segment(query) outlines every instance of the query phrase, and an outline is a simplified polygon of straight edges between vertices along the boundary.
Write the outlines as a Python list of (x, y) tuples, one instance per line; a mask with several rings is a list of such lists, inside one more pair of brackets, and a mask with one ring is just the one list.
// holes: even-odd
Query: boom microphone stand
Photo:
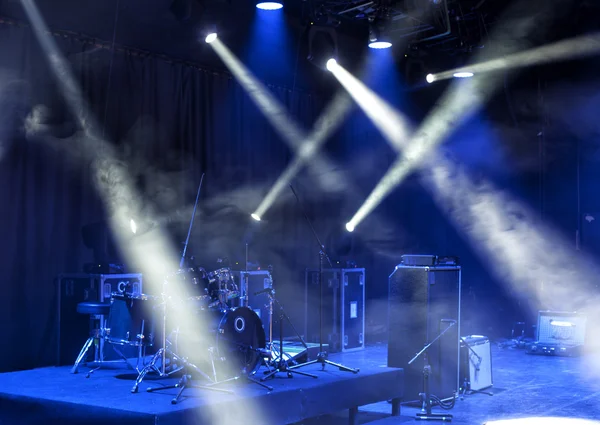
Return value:
[(321, 241), (305, 211), (296, 192), (290, 183), (290, 187), (296, 199), (301, 211), (317, 242), (319, 247), (319, 329), (319, 352), (316, 359), (302, 364), (290, 367), (291, 370), (311, 365), (316, 363), (321, 364), (323, 370), (325, 369), (325, 365), (328, 364), (338, 368), (342, 371), (346, 371), (354, 373), (358, 373), (359, 369), (351, 368), (328, 360), (328, 353), (324, 351), (323, 346), (323, 262), (325, 258), (333, 269), (333, 266), (328, 256), (325, 251), (325, 248)]
[(426, 413), (417, 413), (415, 419), (420, 420), (426, 420), (450, 422), (452, 419), (452, 415), (448, 414), (436, 414), (432, 413), (431, 397), (429, 379), (431, 372), (431, 366), (428, 361), (427, 350), (451, 328), (456, 325), (456, 321), (450, 321), (450, 323), (443, 331), (412, 358), (408, 363), (409, 366), (423, 354), (424, 358), (423, 379), (424, 377), (424, 391), (426, 392), (420, 394), (423, 400), (423, 409)]

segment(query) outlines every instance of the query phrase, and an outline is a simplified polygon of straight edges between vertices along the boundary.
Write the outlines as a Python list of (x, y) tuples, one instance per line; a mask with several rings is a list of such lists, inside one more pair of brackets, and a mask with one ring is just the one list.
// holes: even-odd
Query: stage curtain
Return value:
[[(95, 122), (95, 130), (114, 149), (130, 174), (144, 202), (179, 227), (175, 240), (187, 226), (198, 181), (203, 171), (206, 175), (192, 243), (196, 256), (210, 258), (219, 255), (229, 256), (232, 262), (243, 260), (245, 243), (249, 242), (252, 260), (257, 256), (262, 263), (285, 263), (290, 276), (318, 255), (289, 192), (285, 194), (287, 205), (260, 231), (249, 226), (248, 217), (290, 158), (292, 154), (232, 76), (121, 48), (113, 55), (106, 45), (68, 33), (49, 34), (65, 56), (89, 107), (88, 122)], [(57, 348), (57, 291), (55, 279), (60, 273), (81, 272), (84, 263), (92, 260), (92, 251), (83, 245), (81, 226), (105, 219), (104, 206), (95, 188), (92, 161), (81, 152), (85, 139), (57, 84), (34, 34), (27, 25), (0, 20), (0, 195), (0, 334), (5, 344), (0, 352), (0, 372), (55, 364)], [(321, 101), (312, 94), (281, 87), (268, 87), (296, 120), (309, 130), (321, 109)], [(265, 251), (264, 247), (274, 239), (281, 243)], [(300, 189), (302, 195), (310, 186), (305, 183)]]

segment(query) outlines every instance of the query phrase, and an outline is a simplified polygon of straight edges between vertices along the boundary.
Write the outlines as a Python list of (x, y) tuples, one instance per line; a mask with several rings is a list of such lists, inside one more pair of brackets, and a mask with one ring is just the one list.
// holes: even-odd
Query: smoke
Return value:
[[(26, 82), (19, 80), (14, 80), (0, 86), (0, 160), (9, 152), (16, 140), (24, 135), (25, 120), (30, 108), (30, 98), (29, 87)], [(5, 75), (2, 79), (9, 78)]]

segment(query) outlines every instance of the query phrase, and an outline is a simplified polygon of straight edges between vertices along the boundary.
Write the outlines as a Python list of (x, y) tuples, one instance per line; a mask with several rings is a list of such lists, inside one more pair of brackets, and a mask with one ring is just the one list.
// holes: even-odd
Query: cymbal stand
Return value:
[(319, 335), (319, 352), (316, 359), (299, 365), (292, 366), (290, 369), (294, 369), (309, 366), (313, 364), (321, 364), (323, 371), (327, 364), (336, 367), (340, 370), (355, 373), (355, 374), (359, 372), (359, 368), (353, 368), (328, 360), (328, 354), (323, 348), (323, 263), (325, 258), (328, 262), (331, 268), (333, 268), (331, 261), (325, 252), (325, 248), (317, 234), (310, 220), (302, 207), (298, 196), (292, 185), (290, 183), (290, 187), (295, 197), (305, 219), (312, 232), (319, 247), (319, 326), (320, 330)]
[(288, 362), (284, 357), (285, 353), (283, 349), (283, 321), (286, 319), (305, 347), (307, 348), (306, 344), (293, 325), (280, 302), (274, 297), (274, 290), (272, 289), (266, 294), (269, 296), (271, 308), (272, 310), (273, 302), (277, 303), (279, 311), (279, 329), (280, 333), (279, 338), (279, 354), (276, 362), (275, 363), (275, 369), (267, 373), (267, 375), (260, 379), (262, 381), (274, 377), (277, 373), (282, 372), (287, 373), (288, 378), (293, 378), (293, 373), (314, 378), (319, 378), (315, 375), (299, 371), (289, 367)]

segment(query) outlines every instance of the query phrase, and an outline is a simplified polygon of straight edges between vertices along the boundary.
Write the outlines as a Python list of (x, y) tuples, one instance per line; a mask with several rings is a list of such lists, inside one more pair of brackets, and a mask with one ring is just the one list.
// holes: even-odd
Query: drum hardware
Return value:
[[(248, 295), (247, 291), (249, 286), (248, 261), (248, 242), (246, 242), (245, 247), (245, 273), (244, 277), (245, 283), (245, 287), (244, 296), (242, 300), (242, 306), (247, 307), (248, 307), (248, 301), (249, 303)], [(270, 338), (269, 341), (271, 340)]]
[(291, 184), (290, 187), (297, 201), (297, 203), (319, 247), (319, 326), (320, 330), (319, 334), (319, 352), (316, 359), (299, 365), (292, 366), (290, 369), (294, 369), (316, 364), (321, 364), (323, 371), (326, 364), (332, 365), (342, 371), (346, 371), (354, 373), (358, 373), (359, 369), (352, 368), (327, 360), (328, 353), (323, 350), (323, 262), (325, 258), (331, 267), (333, 267), (330, 259), (325, 250), (325, 247), (318, 236), (315, 229), (301, 204), (299, 197)]
[[(261, 380), (262, 381), (274, 377), (277, 373), (282, 372), (287, 374), (288, 378), (293, 378), (293, 373), (314, 378), (318, 378), (316, 375), (291, 369), (288, 364), (288, 360), (285, 359), (285, 353), (283, 349), (283, 321), (286, 319), (306, 349), (307, 345), (299, 334), (279, 301), (274, 296), (275, 291), (271, 288), (269, 290), (258, 291), (261, 292), (266, 292), (269, 298), (270, 308), (272, 313), (273, 304), (276, 302), (279, 310), (279, 352), (277, 357), (272, 362), (275, 369), (267, 373)], [(271, 347), (274, 345), (271, 341)], [(271, 321), (271, 329), (272, 327), (272, 319)]]
[(214, 383), (207, 385), (211, 387), (238, 380), (243, 377), (248, 381), (259, 385), (271, 392), (273, 388), (252, 378), (260, 366), (263, 358), (271, 356), (266, 347), (265, 335), (261, 320), (256, 313), (246, 306), (219, 312), (209, 311), (205, 313), (219, 320), (216, 326), (214, 344), (210, 347), (211, 361), (211, 366), (213, 373), (212, 379)]
[[(101, 326), (95, 329), (79, 354), (71, 371), (76, 374), (78, 367), (82, 362), (93, 344), (99, 352), (99, 361), (93, 361), (94, 367), (86, 373), (88, 379), (91, 374), (105, 366), (125, 365), (129, 368), (138, 372), (145, 356), (145, 348), (153, 344), (152, 325), (147, 328), (143, 308), (139, 305), (139, 301), (146, 301), (151, 298), (143, 294), (140, 298), (129, 293), (113, 292), (110, 296), (110, 304), (99, 304), (108, 311), (102, 312), (108, 316), (107, 320), (102, 320), (103, 315), (92, 315), (97, 316)], [(137, 363), (135, 367), (130, 364), (127, 356), (116, 346), (137, 347)], [(108, 343), (122, 360), (110, 361), (104, 361), (104, 348)]]
[[(190, 222), (179, 265), (179, 269), (175, 274), (167, 276), (163, 281), (162, 298), (162, 346), (155, 354), (150, 361), (138, 374), (138, 376), (131, 390), (132, 394), (138, 392), (139, 386), (149, 371), (156, 371), (161, 378), (167, 377), (183, 369), (187, 371), (191, 368), (206, 378), (210, 380), (210, 378), (196, 366), (183, 357), (174, 352), (168, 345), (172, 345), (167, 338), (167, 310), (169, 297), (167, 291), (167, 287), (170, 279), (175, 275), (180, 275), (184, 268), (187, 249), (194, 221), (204, 176), (203, 172), (200, 181)], [(166, 371), (167, 355), (169, 356), (170, 360), (178, 362), (179, 366), (168, 372)], [(161, 365), (159, 369), (155, 363), (161, 358)]]
[[(131, 390), (132, 393), (137, 393), (141, 383), (149, 372), (153, 371), (157, 373), (160, 378), (166, 378), (182, 370), (189, 371), (189, 367), (210, 381), (210, 377), (201, 370), (195, 365), (191, 363), (185, 358), (179, 355), (169, 347), (172, 345), (166, 334), (167, 327), (168, 303), (166, 293), (167, 280), (164, 281), (163, 288), (163, 300), (161, 304), (162, 308), (162, 346), (154, 355), (150, 361), (143, 369), (138, 372), (138, 376)], [(167, 372), (167, 357), (171, 360), (169, 364), (173, 365), (176, 361), (178, 366)], [(161, 359), (161, 363), (160, 367), (155, 366), (159, 359)], [(174, 386), (178, 388), (179, 386)]]

